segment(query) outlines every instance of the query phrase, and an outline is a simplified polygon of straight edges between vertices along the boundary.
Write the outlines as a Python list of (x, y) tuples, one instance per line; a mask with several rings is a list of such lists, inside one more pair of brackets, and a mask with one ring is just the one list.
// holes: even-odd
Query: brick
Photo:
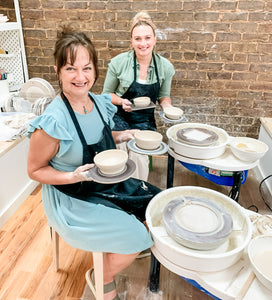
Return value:
[(210, 1), (207, 1), (204, 0), (200, 1), (187, 1), (183, 3), (183, 8), (185, 11), (189, 11), (191, 10), (196, 11), (208, 9), (210, 6)]
[(264, 7), (264, 1), (239, 1), (238, 4), (238, 9), (241, 10), (249, 10), (249, 11), (251, 10), (256, 11), (264, 9), (265, 5)]
[(82, 1), (77, 1), (75, 2), (68, 2), (64, 4), (64, 8), (67, 9), (86, 9), (87, 7), (87, 3)]

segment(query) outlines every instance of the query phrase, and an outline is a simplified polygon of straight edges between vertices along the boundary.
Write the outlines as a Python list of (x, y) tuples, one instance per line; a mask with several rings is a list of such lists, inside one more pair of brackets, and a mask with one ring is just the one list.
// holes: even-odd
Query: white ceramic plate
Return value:
[(120, 174), (113, 176), (107, 176), (102, 174), (99, 171), (97, 166), (95, 166), (89, 170), (88, 169), (87, 176), (89, 178), (91, 178), (96, 182), (104, 184), (112, 184), (124, 181), (130, 177), (133, 173), (135, 171), (136, 167), (135, 163), (130, 159), (128, 159), (125, 171), (121, 174)]
[(208, 199), (200, 197), (187, 196), (175, 199), (169, 202), (164, 209), (163, 214), (163, 220), (166, 230), (171, 237), (179, 243), (189, 248), (200, 250), (207, 250), (214, 249), (226, 241), (227, 238), (232, 231), (233, 224), (231, 215), (226, 212), (223, 207)]
[(128, 148), (133, 151), (140, 154), (153, 155), (160, 155), (166, 153), (168, 150), (168, 145), (163, 142), (162, 142), (160, 147), (156, 149), (152, 150), (147, 150), (139, 148), (136, 144), (135, 139), (131, 139), (133, 140), (129, 140), (127, 143)]
[(144, 107), (137, 107), (133, 104), (131, 104), (131, 107), (132, 111), (142, 110), (146, 109), (155, 108), (156, 106), (152, 101), (148, 106)]
[(177, 138), (181, 141), (188, 144), (192, 145), (201, 146), (208, 146), (214, 144), (218, 139), (218, 134), (214, 131), (206, 128), (196, 127), (186, 127), (188, 128), (183, 128), (177, 131)]
[(49, 82), (41, 78), (32, 78), (22, 85), (20, 92), (20, 97), (22, 97), (27, 100), (31, 102), (34, 102), (38, 99), (42, 97), (51, 98), (51, 99), (55, 97), (55, 93), (54, 89)]

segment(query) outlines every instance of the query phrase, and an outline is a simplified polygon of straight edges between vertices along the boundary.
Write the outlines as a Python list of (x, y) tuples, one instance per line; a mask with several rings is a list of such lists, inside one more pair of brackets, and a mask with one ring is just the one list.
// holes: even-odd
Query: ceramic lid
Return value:
[(233, 224), (231, 215), (226, 212), (223, 207), (220, 206), (215, 202), (205, 198), (190, 196), (186, 196), (170, 201), (163, 210), (163, 218), (164, 224), (169, 235), (176, 241), (184, 246), (194, 249), (203, 250), (214, 249), (224, 242), (232, 231)]

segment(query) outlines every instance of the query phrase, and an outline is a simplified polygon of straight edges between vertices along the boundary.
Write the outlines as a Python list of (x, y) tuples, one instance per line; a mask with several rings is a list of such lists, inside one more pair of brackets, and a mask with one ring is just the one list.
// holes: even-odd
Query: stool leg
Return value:
[(58, 271), (59, 269), (59, 236), (57, 232), (51, 227), (50, 228), (52, 242), (53, 258), (53, 263), (55, 266), (55, 271)]
[(94, 269), (95, 285), (96, 295), (96, 300), (103, 300), (104, 298), (104, 293), (103, 274), (103, 252), (93, 252), (93, 259)]

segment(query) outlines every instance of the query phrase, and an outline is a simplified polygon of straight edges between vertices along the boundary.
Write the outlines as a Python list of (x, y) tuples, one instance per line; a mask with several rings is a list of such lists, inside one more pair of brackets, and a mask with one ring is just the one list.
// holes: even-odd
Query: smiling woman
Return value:
[[(59, 80), (61, 91), (46, 109), (42, 115), (34, 119), (28, 132), (30, 143), (28, 159), (28, 171), (29, 177), (43, 184), (43, 192), (42, 199), (49, 225), (71, 246), (88, 251), (105, 253), (104, 260), (104, 272), (105, 300), (119, 299), (114, 284), (114, 276), (133, 262), (138, 253), (150, 247), (153, 243), (149, 233), (144, 224), (146, 207), (151, 198), (161, 190), (146, 182), (123, 176), (119, 181), (110, 182), (106, 180), (94, 182), (97, 177), (90, 177), (88, 171), (94, 171), (95, 155), (109, 149), (115, 149), (118, 142), (133, 139), (135, 130), (111, 132), (114, 125), (113, 118), (116, 108), (112, 103), (110, 95), (95, 95), (90, 91), (98, 76), (96, 52), (90, 39), (83, 33), (64, 30), (60, 35), (55, 47), (54, 55), (56, 64), (55, 69)], [(127, 167), (121, 169), (123, 175)]]
[[(156, 131), (156, 124), (154, 112), (157, 101), (164, 110), (167, 107), (172, 107), (170, 95), (171, 84), (172, 78), (175, 72), (172, 64), (165, 58), (155, 52), (156, 38), (155, 26), (150, 17), (146, 12), (140, 12), (132, 19), (131, 32), (131, 45), (133, 49), (127, 52), (118, 55), (112, 59), (109, 65), (103, 89), (103, 93), (110, 93), (112, 97), (112, 103), (118, 106), (118, 111), (114, 118), (115, 124), (115, 130), (133, 129), (148, 130)], [(143, 180), (147, 180), (149, 168), (148, 170), (149, 161), (147, 156), (129, 152), (130, 158), (136, 162), (137, 170), (134, 176)], [(153, 105), (152, 108), (144, 108), (136, 111), (132, 110), (133, 99), (138, 97), (149, 97)], [(127, 150), (126, 145), (122, 145), (122, 150)]]

